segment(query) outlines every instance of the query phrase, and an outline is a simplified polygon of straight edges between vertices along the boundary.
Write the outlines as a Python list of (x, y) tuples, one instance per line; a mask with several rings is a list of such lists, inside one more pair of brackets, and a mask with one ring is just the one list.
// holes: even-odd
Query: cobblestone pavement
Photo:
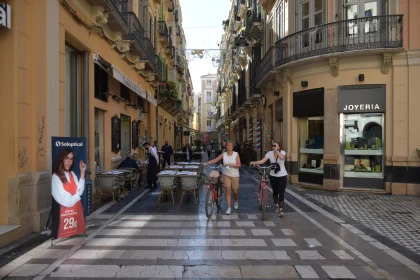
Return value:
[(88, 237), (80, 236), (65, 240), (55, 241), (53, 245), (48, 241), (21, 256), (0, 269), (0, 278), (11, 279), (135, 279), (174, 279), (178, 278), (201, 279), (396, 279), (420, 279), (420, 265), (385, 243), (366, 234), (362, 224), (319, 202), (312, 197), (313, 193), (290, 187), (286, 196), (285, 218), (280, 218), (271, 210), (266, 221), (261, 220), (256, 194), (257, 176), (250, 168), (244, 167), (241, 172), (240, 198), (239, 209), (233, 211), (231, 215), (225, 215), (226, 205), (222, 203), (222, 209), (213, 214), (209, 221), (204, 214), (204, 188), (200, 188), (200, 203), (196, 206), (192, 198), (173, 205), (171, 200), (165, 200), (157, 206), (158, 192), (145, 190), (134, 191), (122, 202), (91, 218), (88, 222)]
[(394, 196), (377, 195), (373, 194), (347, 193), (341, 194), (311, 194), (310, 197), (359, 222), (365, 226), (384, 236), (416, 253), (420, 255), (420, 197)]

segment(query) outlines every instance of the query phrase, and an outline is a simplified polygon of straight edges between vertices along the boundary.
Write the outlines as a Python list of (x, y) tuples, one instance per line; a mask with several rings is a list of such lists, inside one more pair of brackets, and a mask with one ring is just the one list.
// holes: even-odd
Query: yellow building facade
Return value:
[(222, 112), (218, 125), (220, 132), (227, 130), (234, 140), (251, 143), (259, 159), (271, 148), (272, 141), (279, 141), (287, 153), (287, 167), (290, 183), (328, 190), (354, 190), (409, 195), (420, 195), (420, 158), (416, 151), (420, 145), (420, 137), (417, 121), (420, 116), (416, 107), (420, 101), (418, 93), (420, 69), (420, 35), (415, 32), (420, 26), (420, 21), (408, 11), (420, 10), (419, 1), (338, 1), (315, 0), (311, 1), (250, 1), (233, 3), (223, 45), (230, 53), (219, 69), (221, 96), (227, 100), (220, 105)]
[[(175, 11), (179, 4), (173, 5), (172, 1), (62, 0), (21, 0), (6, 2), (10, 10), (10, 26), (0, 28), (0, 85), (0, 127), (2, 131), (0, 142), (4, 148), (4, 159), (0, 167), (0, 246), (29, 233), (40, 231), (46, 224), (51, 206), (51, 136), (86, 137), (88, 145), (87, 165), (93, 181), (95, 171), (115, 168), (128, 152), (139, 152), (142, 159), (146, 159), (141, 144), (145, 141), (163, 143), (163, 138), (174, 146), (175, 136), (176, 114), (170, 114), (168, 109), (160, 107), (162, 100), (159, 96), (162, 86), (168, 79), (168, 74), (176, 65), (175, 48), (169, 38), (170, 34), (161, 34), (159, 26), (171, 20), (176, 23)], [(120, 135), (113, 135), (111, 123), (114, 118), (120, 119)], [(159, 115), (167, 122), (165, 128), (160, 127)], [(185, 112), (189, 110), (189, 102), (184, 102)], [(183, 90), (182, 84), (176, 80), (176, 86)], [(178, 32), (173, 28), (175, 40)]]

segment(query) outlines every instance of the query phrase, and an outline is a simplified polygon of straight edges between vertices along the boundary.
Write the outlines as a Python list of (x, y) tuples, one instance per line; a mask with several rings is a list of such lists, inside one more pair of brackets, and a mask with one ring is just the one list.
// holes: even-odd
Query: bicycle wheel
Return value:
[(213, 195), (213, 188), (211, 187), (207, 187), (206, 194), (206, 203), (205, 207), (206, 211), (206, 215), (208, 219), (211, 217), (213, 210), (214, 206)]
[(267, 190), (264, 186), (264, 188), (262, 188), (261, 193), (261, 200), (262, 220), (264, 221), (266, 217), (265, 218), (266, 212), (267, 202), (266, 198), (267, 194)]
[(216, 204), (218, 209), (220, 209), (222, 200), (222, 197), (223, 193), (221, 184), (220, 184), (216, 187), (217, 191), (217, 197)]

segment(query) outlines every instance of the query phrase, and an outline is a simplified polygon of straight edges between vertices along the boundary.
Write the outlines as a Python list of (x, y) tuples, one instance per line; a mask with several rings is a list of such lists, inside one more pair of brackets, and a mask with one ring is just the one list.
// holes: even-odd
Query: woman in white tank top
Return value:
[(223, 160), (223, 182), (226, 189), (226, 200), (228, 207), (226, 213), (228, 216), (231, 212), (231, 189), (233, 190), (233, 194), (235, 202), (234, 203), (234, 208), (238, 210), (238, 200), (239, 178), (239, 168), (241, 167), (241, 163), (240, 158), (238, 153), (233, 151), (233, 145), (232, 141), (226, 141), (226, 152), (224, 152), (215, 159), (207, 162), (205, 165), (209, 164), (213, 164)]

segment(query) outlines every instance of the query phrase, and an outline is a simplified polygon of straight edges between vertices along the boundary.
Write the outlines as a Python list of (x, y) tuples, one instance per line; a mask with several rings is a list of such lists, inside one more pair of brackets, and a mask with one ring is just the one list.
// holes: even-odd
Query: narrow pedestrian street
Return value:
[[(215, 211), (209, 221), (205, 215), (204, 202), (204, 186), (200, 190), (200, 201), (196, 206), (192, 197), (186, 198), (181, 206), (177, 202), (173, 205), (171, 199), (164, 199), (157, 205), (159, 190), (151, 191), (143, 189), (131, 192), (124, 201), (106, 209), (102, 208), (89, 217), (87, 235), (55, 241), (53, 245), (48, 241), (21, 256), (0, 269), (0, 276), (4, 279), (104, 279), (108, 278), (123, 279), (174, 279), (178, 278), (203, 279), (400, 279), (420, 279), (420, 255), (377, 233), (360, 222), (342, 213), (317, 202), (324, 196), (333, 202), (338, 194), (306, 190), (289, 186), (286, 193), (285, 217), (281, 219), (271, 210), (266, 221), (262, 221), (256, 195), (258, 173), (249, 167), (241, 167), (239, 210), (233, 210), (231, 215), (225, 215), (226, 206), (224, 202), (219, 212)], [(419, 198), (412, 203), (419, 203)], [(344, 193), (340, 196), (350, 197)], [(369, 215), (361, 215), (368, 219)]]

